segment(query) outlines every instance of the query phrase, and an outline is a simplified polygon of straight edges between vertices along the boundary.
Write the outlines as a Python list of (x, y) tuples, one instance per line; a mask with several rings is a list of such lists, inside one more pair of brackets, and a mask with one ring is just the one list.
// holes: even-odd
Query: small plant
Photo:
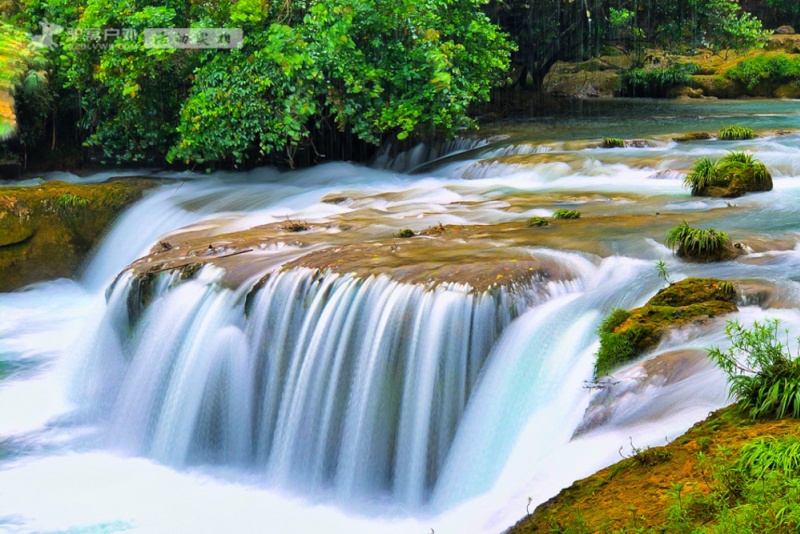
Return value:
[(795, 476), (800, 474), (800, 438), (796, 435), (790, 435), (780, 440), (771, 437), (761, 438), (746, 444), (740, 449), (739, 465), (752, 474), (760, 478), (764, 476), (767, 471), (778, 471), (787, 476)]
[(409, 228), (404, 228), (406, 229), (402, 229), (397, 233), (397, 237), (402, 238), (409, 238), (414, 236), (415, 234), (413, 230)]
[(580, 218), (581, 214), (579, 211), (573, 210), (563, 209), (559, 209), (554, 211), (553, 215), (553, 219), (576, 219)]
[(608, 137), (604, 137), (601, 146), (603, 148), (624, 148), (626, 145), (624, 140), (619, 138)]
[(730, 239), (726, 233), (712, 228), (706, 229), (694, 229), (684, 220), (683, 223), (671, 229), (667, 234), (664, 244), (676, 250), (678, 257), (687, 257), (705, 259), (711, 259), (721, 256), (726, 246), (730, 244)]
[(659, 260), (656, 262), (656, 266), (658, 277), (664, 281), (667, 285), (671, 285), (672, 283), (670, 279), (669, 274), (668, 268), (666, 264), (663, 260)]
[(548, 226), (549, 222), (545, 218), (541, 217), (532, 217), (527, 220), (527, 227), (539, 227)]
[(691, 172), (684, 178), (684, 185), (690, 188), (692, 195), (696, 195), (700, 194), (717, 182), (719, 167), (719, 161), (703, 157), (695, 162)]
[(752, 139), (756, 137), (752, 129), (745, 127), (735, 125), (731, 125), (723, 128), (718, 131), (717, 136), (718, 140), (745, 140)]
[(293, 221), (287, 216), (285, 222), (281, 224), (281, 229), (285, 231), (293, 232), (297, 232), (308, 231), (309, 227), (308, 223), (304, 221)]
[(430, 234), (441, 234), (446, 232), (446, 229), (441, 222), (438, 222), (437, 224), (428, 228), (427, 229), (425, 233)]
[(67, 216), (74, 215), (78, 212), (83, 211), (88, 206), (89, 202), (87, 199), (82, 198), (70, 193), (64, 193), (55, 199), (54, 204), (54, 208), (57, 213), (62, 216)]
[(662, 447), (656, 448), (649, 447), (639, 448), (633, 444), (632, 438), (629, 438), (630, 442), (631, 452), (628, 456), (622, 452), (623, 448), (621, 446), (618, 452), (623, 459), (632, 459), (640, 466), (654, 466), (669, 461), (673, 455), (669, 450)]
[(725, 334), (732, 346), (724, 350), (716, 347), (709, 350), (709, 357), (727, 374), (730, 385), (730, 394), (739, 404), (744, 413), (754, 419), (763, 418), (800, 417), (800, 359), (778, 340), (778, 319), (772, 319), (762, 323), (755, 321), (751, 329), (746, 329), (737, 321), (732, 321), (727, 324)]

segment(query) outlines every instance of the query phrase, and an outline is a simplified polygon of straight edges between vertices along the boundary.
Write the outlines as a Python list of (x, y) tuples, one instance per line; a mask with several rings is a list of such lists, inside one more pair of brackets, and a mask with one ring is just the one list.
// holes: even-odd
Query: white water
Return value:
[[(81, 283), (53, 281), (0, 297), (0, 361), (8, 366), (0, 387), (0, 527), (9, 531), (136, 532), (499, 532), (523, 516), (529, 498), (540, 503), (572, 481), (616, 460), (619, 446), (661, 444), (726, 402), (722, 375), (708, 366), (687, 380), (639, 395), (635, 410), (623, 409), (609, 424), (571, 440), (593, 393), (581, 385), (591, 375), (597, 322), (613, 307), (640, 305), (661, 286), (651, 260), (665, 257), (675, 278), (695, 274), (764, 279), (780, 285), (789, 300), (798, 294), (798, 283), (788, 278), (800, 265), (800, 252), (763, 253), (758, 263), (736, 262), (712, 266), (681, 265), (650, 237), (629, 248), (643, 258), (615, 256), (605, 259), (569, 252), (530, 250), (554, 258), (576, 275), (571, 282), (534, 284), (527, 290), (476, 294), (457, 284), (429, 290), (379, 277), (366, 280), (301, 271), (275, 272), (244, 308), (248, 284), (237, 291), (220, 288), (216, 270), (204, 269), (197, 280), (178, 284), (167, 275), (160, 278), (153, 301), (139, 318), (127, 318), (128, 278), (121, 276), (105, 301), (104, 289), (119, 272), (161, 236), (189, 224), (208, 224), (216, 233), (292, 218), (323, 220), (368, 214), (377, 225), (421, 229), (434, 223), (509, 221), (529, 214), (509, 212), (501, 195), (529, 191), (643, 192), (663, 200), (664, 211), (702, 211), (720, 203), (692, 200), (680, 187), (680, 178), (651, 179), (656, 167), (681, 169), (699, 153), (717, 153), (717, 146), (698, 144), (689, 150), (674, 146), (649, 149), (642, 168), (635, 148), (613, 155), (593, 149), (573, 151), (578, 164), (554, 173), (538, 168), (489, 173), (476, 180), (462, 174), (476, 161), (452, 162), (428, 175), (409, 176), (338, 164), (284, 176), (268, 171), (166, 185), (125, 213), (91, 261)], [(800, 138), (787, 136), (750, 145), (776, 174), (776, 191), (735, 200), (751, 210), (726, 224), (786, 237), (796, 231), (796, 207), (800, 198)], [(722, 321), (704, 330), (686, 330), (664, 341), (656, 352), (722, 343)], [(774, 315), (798, 334), (800, 315), (796, 311), (749, 308), (740, 311), (743, 322)], [(601, 209), (636, 212), (635, 202), (599, 200)], [(346, 193), (354, 200), (337, 206), (320, 202), (324, 195)]]

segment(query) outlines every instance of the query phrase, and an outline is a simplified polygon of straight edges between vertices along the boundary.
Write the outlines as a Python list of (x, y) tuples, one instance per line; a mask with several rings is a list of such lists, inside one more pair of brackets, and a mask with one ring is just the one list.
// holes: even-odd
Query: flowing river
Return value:
[[(624, 101), (587, 103), (566, 115), (493, 125), (478, 139), (416, 149), (368, 167), (337, 162), (286, 174), (270, 169), (210, 175), (154, 173), (164, 183), (117, 219), (76, 280), (46, 281), (0, 297), (0, 530), (11, 532), (230, 532), (499, 533), (570, 483), (618, 460), (620, 448), (663, 444), (728, 402), (724, 376), (702, 359), (679, 379), (649, 382), (603, 401), (604, 417), (591, 423), (585, 416), (603, 393), (584, 386), (591, 378), (599, 322), (612, 308), (640, 306), (662, 286), (654, 263), (665, 260), (672, 279), (707, 275), (759, 286), (771, 299), (741, 303), (737, 318), (744, 323), (775, 316), (794, 338), (800, 334), (800, 107), (799, 101), (687, 102)], [(488, 237), (478, 243), (465, 238), (457, 246), (479, 258), (505, 248), (548, 267), (550, 275), (478, 292), (466, 282), (416, 283), (376, 272), (371, 276), (282, 265), (340, 245), (349, 231), (358, 242), (384, 239), (392, 248), (406, 245), (385, 236), (405, 227), (418, 232), (437, 225), (486, 225)], [(207, 266), (189, 281), (167, 271), (154, 278), (148, 299), (137, 300), (141, 288), (127, 267), (161, 240), (191, 235), (210, 240), (289, 219), (321, 228), (312, 247), (288, 240), (257, 246), (235, 283), (219, 267)], [(681, 180), (696, 158), (721, 156), (743, 148), (764, 162), (774, 177), (774, 190), (731, 200), (690, 197)], [(662, 242), (665, 231), (683, 217), (697, 225), (722, 229), (753, 251), (733, 261), (714, 264), (681, 263)], [(580, 209), (585, 224), (570, 237), (535, 246), (505, 238), (494, 226), (551, 214), (557, 208)], [(727, 317), (674, 332), (643, 358), (725, 344), (723, 332)], [(727, 123), (750, 126), (763, 134), (755, 140), (673, 142), (673, 134), (716, 130)], [(601, 136), (645, 139), (646, 146), (610, 149), (596, 147)], [(636, 362), (616, 375), (632, 384), (642, 367)], [(126, 173), (107, 172), (87, 178), (96, 181)], [(46, 179), (88, 180), (59, 173)], [(591, 224), (613, 215), (616, 225)]]

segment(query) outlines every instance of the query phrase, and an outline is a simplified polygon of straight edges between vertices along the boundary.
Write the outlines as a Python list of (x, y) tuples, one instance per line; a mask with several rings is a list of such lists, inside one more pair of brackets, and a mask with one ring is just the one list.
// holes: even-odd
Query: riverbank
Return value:
[(120, 178), (97, 184), (74, 184), (62, 182), (44, 182), (37, 186), (13, 187), (0, 187), (0, 292), (12, 291), (30, 283), (58, 278), (75, 276), (83, 261), (121, 211), (141, 199), (144, 191), (158, 185), (155, 180), (135, 178)]
[[(587, 478), (578, 481), (535, 509), (509, 530), (507, 534), (544, 533), (641, 532), (645, 533), (697, 531), (691, 528), (700, 528), (702, 532), (724, 532), (732, 524), (737, 524), (747, 532), (759, 532), (760, 518), (768, 520), (774, 512), (768, 504), (757, 500), (761, 496), (756, 493), (745, 493), (746, 480), (735, 464), (742, 448), (764, 439), (774, 440), (797, 439), (800, 420), (788, 418), (775, 421), (752, 421), (742, 416), (736, 405), (713, 413), (705, 420), (693, 426), (686, 434), (663, 446), (645, 447), (632, 441), (619, 451), (622, 460)], [(769, 532), (795, 532), (796, 524), (780, 521), (780, 517), (775, 517)], [(727, 504), (722, 493), (736, 490), (743, 494), (727, 496)], [(730, 523), (740, 514), (739, 523)], [(747, 507), (758, 507), (748, 513)]]

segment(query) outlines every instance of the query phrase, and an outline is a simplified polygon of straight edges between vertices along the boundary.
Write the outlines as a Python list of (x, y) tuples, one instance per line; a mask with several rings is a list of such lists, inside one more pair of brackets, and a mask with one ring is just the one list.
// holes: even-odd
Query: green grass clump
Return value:
[(404, 228), (406, 229), (402, 229), (398, 232), (397, 237), (402, 238), (409, 238), (414, 236), (415, 234), (413, 230), (409, 228)]
[(718, 140), (746, 140), (755, 138), (756, 136), (752, 129), (745, 127), (735, 125), (731, 125), (723, 128), (718, 131), (717, 136)]
[(579, 211), (573, 210), (563, 209), (559, 209), (554, 211), (553, 215), (553, 219), (576, 219), (580, 218), (581, 214)]
[(675, 64), (665, 68), (633, 68), (622, 72), (620, 80), (620, 95), (625, 96), (661, 98), (666, 96), (672, 88), (689, 85), (691, 81), (691, 75), (697, 72), (699, 67), (693, 63)]
[(71, 193), (65, 193), (58, 196), (54, 201), (54, 211), (63, 217), (68, 217), (75, 216), (83, 212), (90, 202), (88, 200)]
[(624, 148), (626, 145), (624, 140), (619, 138), (609, 137), (604, 137), (601, 146), (603, 148)]
[(684, 178), (684, 185), (690, 188), (693, 195), (698, 195), (705, 191), (710, 187), (716, 184), (719, 180), (719, 162), (706, 157), (701, 157), (694, 164), (691, 172)]
[(769, 320), (762, 323), (755, 321), (751, 329), (746, 329), (737, 321), (729, 322), (726, 328), (726, 335), (732, 346), (724, 350), (717, 347), (709, 350), (709, 357), (727, 374), (730, 385), (730, 395), (738, 402), (741, 409), (750, 417), (754, 419), (767, 418), (800, 417), (800, 361), (778, 338), (778, 320)]
[(768, 186), (771, 190), (771, 177), (765, 165), (750, 154), (740, 151), (733, 151), (722, 158), (720, 165), (720, 172), (731, 175), (740, 175), (749, 174), (750, 180), (756, 188), (764, 188)]
[(665, 244), (670, 247), (677, 250), (677, 256), (684, 257), (706, 259), (712, 259), (720, 257), (724, 251), (725, 247), (731, 243), (729, 236), (724, 232), (713, 229), (699, 229), (693, 228), (684, 220), (683, 223), (671, 229), (667, 234)]
[[(749, 191), (767, 191), (772, 189), (772, 178), (765, 165), (750, 154), (743, 151), (732, 151), (720, 160), (714, 160), (704, 157), (698, 159), (684, 179), (684, 186), (690, 188), (692, 195), (699, 196), (710, 194), (714, 196), (738, 196)], [(716, 195), (711, 188), (716, 188)]]
[(527, 220), (527, 227), (539, 227), (548, 226), (549, 222), (545, 218), (541, 217), (532, 217)]

